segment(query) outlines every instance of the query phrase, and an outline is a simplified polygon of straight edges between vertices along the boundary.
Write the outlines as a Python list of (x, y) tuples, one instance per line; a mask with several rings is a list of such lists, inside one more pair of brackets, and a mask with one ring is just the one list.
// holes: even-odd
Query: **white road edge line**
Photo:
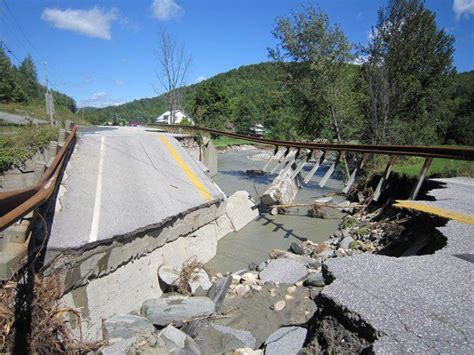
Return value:
[(98, 171), (96, 188), (96, 192), (94, 206), (93, 216), (91, 229), (89, 238), (89, 242), (93, 242), (97, 241), (100, 216), (102, 189), (103, 166), (103, 162), (105, 153), (105, 136), (101, 136), (100, 145), (100, 150)]

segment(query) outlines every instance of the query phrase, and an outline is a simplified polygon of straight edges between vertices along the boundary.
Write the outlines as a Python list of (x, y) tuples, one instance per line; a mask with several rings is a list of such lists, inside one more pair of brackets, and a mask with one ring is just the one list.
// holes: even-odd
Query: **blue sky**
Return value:
[[(315, 4), (328, 13), (332, 22), (340, 24), (351, 42), (358, 44), (367, 42), (369, 31), (376, 21), (377, 9), (387, 2), (379, 0), (321, 0), (317, 1), (281, 0), (125, 0), (119, 1), (93, 0), (0, 0), (0, 38), (20, 61), (28, 52), (32, 55), (37, 65), (40, 78), (44, 79), (45, 73), (43, 62), (47, 60), (49, 76), (54, 87), (74, 97), (79, 105), (100, 106), (118, 104), (140, 98), (156, 96), (157, 79), (153, 76), (157, 68), (156, 60), (157, 34), (160, 28), (164, 28), (185, 45), (193, 60), (187, 83), (193, 83), (239, 66), (267, 61), (267, 48), (276, 44), (271, 34), (276, 17), (288, 15), (293, 10), (301, 10), (304, 4)], [(455, 65), (459, 71), (474, 70), (474, 0), (426, 0), (426, 6), (437, 13), (438, 25), (444, 28), (456, 38)]]

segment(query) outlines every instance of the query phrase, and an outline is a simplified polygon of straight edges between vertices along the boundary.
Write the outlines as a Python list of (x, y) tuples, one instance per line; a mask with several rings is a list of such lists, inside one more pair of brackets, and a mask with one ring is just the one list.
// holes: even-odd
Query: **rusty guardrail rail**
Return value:
[(59, 178), (67, 153), (71, 150), (74, 145), (76, 138), (77, 127), (74, 124), (68, 132), (68, 136), (63, 145), (57, 153), (51, 164), (45, 171), (40, 179), (35, 186), (27, 188), (19, 189), (6, 192), (0, 193), (0, 230), (1, 232), (21, 218), (49, 199), (53, 193), (59, 182)]
[(218, 135), (222, 135), (262, 144), (280, 147), (315, 150), (332, 151), (357, 152), (361, 153), (394, 155), (401, 156), (412, 156), (451, 159), (474, 161), (474, 148), (470, 147), (465, 147), (461, 148), (455, 147), (433, 146), (412, 146), (390, 145), (369, 145), (363, 144), (359, 145), (353, 144), (328, 144), (308, 142), (281, 141), (254, 137), (236, 133), (196, 126), (180, 125), (156, 125), (157, 127), (169, 129), (178, 129), (200, 131)]
[(327, 151), (338, 151), (337, 157), (319, 183), (320, 187), (324, 187), (339, 162), (347, 152), (362, 153), (359, 164), (355, 167), (349, 177), (343, 190), (344, 194), (348, 192), (354, 183), (357, 173), (363, 169), (370, 155), (375, 154), (389, 155), (389, 159), (383, 174), (374, 193), (373, 200), (378, 200), (396, 162), (400, 156), (412, 156), (426, 158), (420, 172), (419, 178), (410, 195), (410, 199), (415, 199), (425, 178), (433, 158), (474, 161), (474, 147), (416, 146), (386, 145), (348, 144), (328, 144), (309, 142), (280, 141), (255, 137), (197, 126), (179, 125), (155, 125), (168, 130), (196, 131), (236, 138), (256, 143), (275, 146), (274, 155), (268, 160), (263, 169), (265, 171), (273, 160), (279, 161), (271, 172), (274, 172), (277, 168), (291, 165), (297, 163), (292, 178), (296, 177), (301, 171), (305, 163), (311, 158), (315, 160), (313, 167), (302, 181), (307, 184), (323, 162), (327, 160)]

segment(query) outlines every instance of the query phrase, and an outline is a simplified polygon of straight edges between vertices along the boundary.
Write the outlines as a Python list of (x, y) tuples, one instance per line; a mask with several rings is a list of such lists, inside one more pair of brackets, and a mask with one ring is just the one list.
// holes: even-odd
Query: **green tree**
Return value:
[(35, 99), (41, 97), (43, 92), (38, 82), (37, 73), (35, 65), (31, 56), (29, 54), (22, 62), (18, 69), (19, 83), (28, 100)]
[(368, 120), (368, 137), (373, 143), (422, 144), (430, 144), (442, 142), (452, 117), (453, 108), (450, 103), (454, 73), (452, 62), (454, 39), (442, 29), (438, 30), (434, 13), (426, 9), (422, 0), (391, 0), (386, 7), (379, 9), (377, 25), (372, 30), (372, 39), (366, 48), (362, 48), (362, 56), (367, 59), (362, 69), (368, 98), (366, 108)]
[(236, 104), (234, 122), (237, 132), (241, 133), (248, 134), (251, 127), (257, 123), (258, 118), (258, 113), (256, 105), (249, 99), (240, 98)]
[(228, 100), (222, 89), (222, 87), (212, 80), (208, 80), (200, 85), (196, 91), (193, 101), (192, 108), (192, 117), (198, 125), (201, 125), (212, 128), (223, 128), (228, 120), (229, 112)]
[(17, 76), (14, 67), (13, 67), (9, 58), (6, 54), (2, 47), (0, 45), (0, 102), (8, 103), (9, 102), (23, 102), (26, 98), (24, 93), (18, 84), (17, 80)]
[(351, 52), (352, 47), (339, 25), (331, 26), (327, 14), (312, 7), (306, 7), (304, 12), (296, 13), (289, 17), (278, 18), (273, 34), (279, 42), (276, 48), (269, 49), (269, 56), (276, 61), (290, 61), (293, 65), (285, 65), (288, 72), (287, 81), (291, 89), (294, 104), (300, 111), (302, 118), (299, 122), (301, 131), (310, 138), (320, 137), (331, 126), (334, 136), (340, 141), (351, 138), (353, 129), (360, 126), (356, 123), (360, 118), (352, 89), (354, 84), (354, 78), (347, 63), (353, 59)]
[(469, 71), (458, 75), (456, 88), (454, 98), (457, 108), (454, 118), (449, 128), (447, 138), (455, 143), (474, 146), (474, 71)]

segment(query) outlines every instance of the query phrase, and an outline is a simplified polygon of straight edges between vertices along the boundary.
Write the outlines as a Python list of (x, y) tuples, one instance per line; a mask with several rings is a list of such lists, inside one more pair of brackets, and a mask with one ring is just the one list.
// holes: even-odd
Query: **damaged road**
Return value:
[[(336, 258), (327, 260), (325, 264), (325, 275), (327, 280), (333, 280), (331, 284), (325, 287), (318, 297), (317, 302), (323, 306), (332, 307), (332, 313), (349, 327), (353, 326), (359, 334), (360, 341), (365, 349), (380, 353), (472, 353), (474, 349), (473, 283), (474, 226), (451, 220), (444, 226), (436, 228), (447, 238), (447, 245), (431, 255), (417, 255), (399, 258), (366, 253), (349, 258)], [(473, 215), (472, 197), (473, 179), (442, 179), (446, 187), (433, 190), (429, 194), (436, 199), (429, 202), (430, 205), (456, 209), (462, 208), (463, 213)], [(370, 326), (363, 332), (363, 324)]]

